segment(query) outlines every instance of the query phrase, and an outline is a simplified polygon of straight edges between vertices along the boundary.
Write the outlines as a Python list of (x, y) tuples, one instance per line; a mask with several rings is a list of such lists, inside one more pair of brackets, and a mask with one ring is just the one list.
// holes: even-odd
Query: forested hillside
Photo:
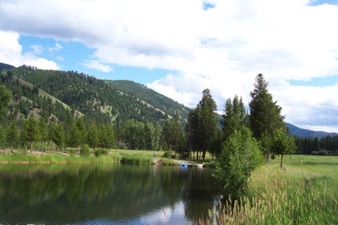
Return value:
[[(9, 100), (9, 107), (7, 107), (7, 100), (0, 104), (1, 108), (5, 110), (3, 114), (6, 119), (0, 120), (0, 147), (12, 148), (39, 149), (72, 148), (87, 145), (94, 149), (97, 147), (104, 148), (145, 149), (151, 150), (169, 149), (172, 144), (172, 137), (176, 135), (178, 128), (181, 132), (186, 119), (188, 108), (154, 91), (135, 84), (130, 92), (127, 88), (123, 90), (117, 90), (111, 83), (85, 74), (72, 71), (41, 70), (30, 66), (23, 66), (15, 68), (7, 64), (0, 64), (0, 83), (1, 91), (0, 96), (11, 96)], [(150, 96), (157, 100), (152, 102)]]
[[(167, 98), (151, 90), (146, 90), (152, 95), (154, 99), (164, 99), (172, 104), (169, 106), (160, 102), (154, 106), (150, 98), (142, 99), (143, 96), (148, 96), (143, 91), (140, 95), (137, 91), (143, 90), (140, 88), (129, 91), (127, 86), (123, 91), (117, 89), (109, 83), (95, 78), (91, 76), (73, 71), (63, 71), (41, 70), (27, 66), (23, 66), (2, 73), (1, 78), (2, 83), (6, 84), (12, 91), (21, 110), (26, 115), (30, 109), (37, 107), (43, 109), (40, 116), (49, 118), (52, 114), (64, 122), (67, 116), (61, 114), (68, 114), (65, 109), (69, 109), (74, 114), (84, 115), (84, 120), (99, 123), (121, 123), (130, 119), (141, 122), (153, 122), (163, 120), (173, 116), (176, 110), (182, 112), (187, 116), (187, 108)], [(51, 102), (55, 102), (55, 106), (58, 110), (44, 106)], [(24, 107), (30, 104), (24, 100), (32, 100), (30, 106)]]
[(139, 100), (140, 99), (153, 106), (169, 115), (173, 115), (177, 111), (183, 119), (187, 119), (190, 109), (183, 105), (163, 95), (158, 93), (151, 89), (150, 89), (143, 85), (127, 80), (109, 80), (108, 83), (112, 85), (113, 88), (127, 94), (136, 96)]

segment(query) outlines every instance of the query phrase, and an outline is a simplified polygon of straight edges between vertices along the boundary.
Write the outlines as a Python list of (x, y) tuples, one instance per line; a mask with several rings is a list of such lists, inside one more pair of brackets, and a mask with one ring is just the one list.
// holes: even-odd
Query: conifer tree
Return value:
[(188, 145), (193, 151), (197, 151), (197, 160), (199, 156), (199, 151), (201, 151), (203, 160), (205, 159), (206, 151), (210, 149), (214, 142), (216, 137), (217, 125), (217, 118), (215, 112), (217, 108), (216, 104), (211, 94), (209, 89), (204, 89), (202, 93), (202, 99), (199, 103), (196, 108), (191, 111), (188, 116), (188, 121), (185, 130), (187, 135)]
[(224, 113), (222, 117), (222, 120), (224, 139), (227, 140), (235, 130), (239, 130), (240, 129), (244, 126), (248, 126), (248, 118), (246, 110), (243, 102), (242, 99), (237, 96), (235, 96), (232, 101), (230, 98), (226, 100), (224, 111)]
[(29, 117), (24, 123), (22, 134), (23, 141), (26, 141), (30, 143), (31, 144), (30, 148), (32, 151), (33, 145), (33, 143), (39, 140), (40, 136), (40, 132), (38, 123), (35, 119), (33, 115)]
[(19, 141), (19, 133), (17, 123), (14, 119), (9, 125), (7, 128), (7, 133), (6, 138), (7, 146), (10, 146), (8, 147), (13, 148), (17, 146)]
[(88, 136), (87, 140), (90, 147), (95, 149), (98, 146), (99, 142), (99, 133), (96, 125), (95, 124), (91, 126), (88, 132)]
[(201, 109), (200, 123), (200, 136), (201, 140), (200, 141), (202, 153), (202, 157), (204, 161), (205, 159), (206, 151), (209, 150), (211, 144), (215, 137), (217, 126), (217, 120), (215, 112), (217, 108), (216, 104), (211, 94), (209, 89), (205, 89), (202, 93), (202, 99), (199, 104)]
[(281, 128), (285, 126), (284, 121), (284, 116), (281, 115), (282, 108), (274, 101), (272, 95), (268, 91), (268, 84), (265, 80), (262, 74), (258, 74), (254, 86), (254, 90), (250, 94), (252, 99), (249, 104), (250, 108), (250, 116), (249, 114), (250, 127), (252, 131), (255, 138), (260, 141), (267, 162), (269, 162), (269, 158), (274, 135), (277, 129)]
[(63, 147), (65, 143), (65, 139), (64, 128), (62, 124), (56, 123), (54, 122), (49, 125), (49, 139), (57, 146), (58, 150)]

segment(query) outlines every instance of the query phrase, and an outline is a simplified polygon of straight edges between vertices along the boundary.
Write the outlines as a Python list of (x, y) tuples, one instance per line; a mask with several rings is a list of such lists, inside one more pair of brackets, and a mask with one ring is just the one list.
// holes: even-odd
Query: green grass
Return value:
[(214, 215), (213, 219), (205, 221), (201, 221), (201, 224), (210, 224), (214, 222), (218, 224), (314, 224), (338, 224), (338, 156), (293, 156), (291, 159), (285, 158), (286, 171), (280, 169), (278, 158), (267, 165), (260, 168), (253, 172), (249, 182), (249, 192), (242, 200), (242, 204), (228, 200), (225, 204), (218, 217), (215, 208), (210, 215)]
[[(86, 157), (82, 157), (74, 153), (78, 150), (74, 149), (68, 149), (69, 154), (61, 154), (61, 152), (42, 152), (34, 151), (32, 154), (30, 150), (23, 150), (15, 151), (12, 153), (8, 152), (5, 154), (0, 154), (0, 163), (5, 164), (17, 163), (26, 164), (49, 163), (54, 164), (61, 163), (65, 164), (88, 163), (110, 163), (117, 164), (115, 163), (132, 164), (145, 164), (149, 165), (153, 163), (154, 157), (154, 151), (134, 150), (120, 150), (118, 149), (108, 150), (108, 154), (97, 157), (93, 155)], [(156, 153), (157, 157), (168, 164), (173, 161), (172, 160), (159, 157), (165, 153), (162, 151), (157, 151)]]

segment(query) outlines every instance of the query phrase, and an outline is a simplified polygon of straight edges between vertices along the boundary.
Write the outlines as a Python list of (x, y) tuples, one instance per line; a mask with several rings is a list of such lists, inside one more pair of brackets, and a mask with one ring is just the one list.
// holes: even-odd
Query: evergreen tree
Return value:
[(238, 98), (238, 96), (235, 96), (233, 100), (229, 99), (227, 99), (225, 104), (224, 113), (222, 117), (223, 119), (222, 123), (223, 127), (223, 132), (225, 140), (229, 138), (235, 130), (239, 130), (240, 129), (244, 126), (248, 126), (248, 118), (246, 110), (242, 100), (242, 98)]
[(58, 150), (64, 146), (65, 142), (64, 128), (62, 124), (56, 123), (54, 122), (49, 125), (49, 139), (57, 146)]
[(69, 147), (73, 147), (77, 148), (78, 147), (82, 144), (83, 144), (82, 134), (78, 126), (77, 125), (76, 121), (73, 121), (68, 132), (66, 140)]
[(95, 124), (91, 126), (88, 132), (88, 143), (90, 147), (95, 149), (98, 146), (99, 142), (99, 133), (96, 125)]
[(201, 146), (200, 142), (202, 139), (200, 138), (201, 134), (200, 124), (201, 118), (200, 120), (201, 113), (201, 109), (199, 105), (197, 105), (197, 107), (189, 112), (188, 117), (187, 123), (185, 127), (185, 131), (186, 135), (188, 149), (192, 150), (193, 152), (197, 152), (197, 158), (198, 160), (199, 151), (201, 150)]
[(205, 89), (202, 93), (202, 99), (199, 103), (196, 108), (191, 111), (188, 116), (188, 120), (185, 129), (186, 134), (187, 138), (188, 148), (192, 149), (193, 151), (197, 151), (197, 160), (199, 157), (199, 153), (201, 150), (203, 160), (205, 159), (206, 151), (216, 146), (217, 140), (218, 135), (217, 135), (217, 119), (215, 111), (217, 109), (215, 101), (213, 99), (209, 89)]
[(175, 153), (179, 153), (183, 151), (184, 149), (184, 137), (182, 125), (180, 121), (180, 116), (178, 112), (176, 110), (174, 117), (165, 123), (163, 130), (163, 139), (169, 149), (175, 151)]
[(281, 107), (277, 103), (273, 101), (273, 97), (268, 91), (268, 84), (265, 80), (262, 74), (258, 74), (254, 86), (254, 90), (250, 94), (252, 99), (249, 104), (250, 108), (250, 116), (249, 114), (250, 127), (252, 131), (255, 138), (260, 141), (267, 161), (268, 163), (273, 137), (277, 129), (285, 126), (284, 123), (284, 116), (281, 115)]
[(114, 129), (111, 125), (107, 124), (102, 124), (98, 126), (98, 135), (99, 139), (98, 146), (104, 148), (111, 148), (115, 146), (115, 134)]
[(28, 142), (31, 144), (30, 148), (32, 151), (33, 145), (33, 143), (39, 140), (40, 138), (40, 132), (38, 123), (35, 119), (34, 116), (30, 116), (24, 123), (23, 129), (22, 132), (22, 138), (24, 142)]
[(7, 146), (9, 146), (10, 148), (14, 148), (18, 146), (19, 138), (19, 132), (17, 124), (15, 120), (12, 120), (7, 128), (7, 136), (6, 134), (7, 140), (6, 138)]
[(160, 124), (158, 123), (160, 122), (156, 122), (154, 126), (154, 150), (160, 150), (161, 148), (160, 139), (161, 141), (161, 136), (162, 128)]
[(46, 143), (47, 142), (49, 141), (49, 137), (48, 133), (49, 127), (48, 129), (47, 121), (45, 119), (41, 118), (40, 119), (38, 122), (38, 125), (40, 137), (39, 140)]
[(0, 124), (0, 148), (5, 148), (6, 144), (6, 133), (2, 126)]
[(144, 145), (145, 149), (149, 150), (153, 150), (154, 146), (155, 134), (155, 128), (153, 124), (148, 122), (148, 123), (145, 124), (144, 129)]

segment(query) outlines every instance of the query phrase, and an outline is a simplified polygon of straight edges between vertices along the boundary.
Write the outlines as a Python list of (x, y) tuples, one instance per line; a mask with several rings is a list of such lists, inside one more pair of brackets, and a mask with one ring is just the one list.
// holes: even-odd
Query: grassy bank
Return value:
[[(150, 165), (154, 163), (154, 151), (128, 150), (113, 149), (111, 150), (107, 150), (106, 154), (95, 156), (92, 154), (89, 156), (84, 157), (77, 154), (71, 154), (63, 152), (44, 152), (24, 150), (9, 151), (2, 151), (0, 155), (0, 164), (68, 164), (91, 163), (113, 163), (144, 165)], [(176, 165), (177, 163), (173, 160), (163, 157), (164, 153), (163, 151), (156, 151), (156, 159), (161, 161), (161, 164), (168, 165)]]
[(203, 224), (306, 224), (338, 224), (338, 158), (337, 156), (325, 157), (327, 156), (293, 156), (292, 159), (286, 158), (285, 163), (287, 171), (281, 170), (278, 165), (278, 159), (274, 160), (270, 165), (264, 166), (255, 171), (250, 178), (249, 188), (249, 192), (246, 197), (242, 199), (243, 204), (239, 204), (235, 202), (228, 201), (223, 208), (220, 213), (215, 210), (209, 215), (213, 215), (212, 219), (200, 223)]

